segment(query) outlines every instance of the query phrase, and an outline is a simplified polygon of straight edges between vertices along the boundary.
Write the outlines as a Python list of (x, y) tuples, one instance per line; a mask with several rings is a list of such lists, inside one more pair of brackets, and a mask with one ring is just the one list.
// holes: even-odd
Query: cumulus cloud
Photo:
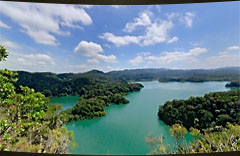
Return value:
[(240, 52), (238, 48), (240, 47), (236, 46), (232, 46), (227, 48), (226, 47), (225, 51), (220, 52), (217, 54), (213, 56), (207, 57), (199, 57), (203, 54), (208, 52), (209, 51), (205, 48), (201, 48), (199, 47), (193, 48), (186, 52), (182, 51), (165, 52), (161, 52), (160, 56), (151, 55), (151, 53), (147, 53), (147, 55), (143, 55), (143, 53), (138, 53), (136, 57), (135, 58), (130, 60), (129, 63), (134, 66), (136, 66), (140, 64), (144, 66), (145, 65), (154, 65), (159, 66), (157, 65), (166, 66), (170, 66), (174, 68), (181, 68), (190, 69), (194, 68), (201, 69), (207, 69), (223, 67), (232, 66), (240, 66)]
[(195, 48), (191, 49), (187, 52), (182, 52), (178, 51), (174, 52), (162, 52), (164, 53), (160, 56), (149, 56), (145, 58), (146, 60), (151, 61), (156, 61), (158, 63), (164, 64), (168, 64), (176, 61), (191, 60), (195, 60), (198, 55), (199, 57), (199, 55), (207, 52), (207, 49), (205, 48)]
[(10, 49), (20, 49), (20, 46), (17, 44), (11, 41), (6, 40), (2, 39), (0, 39), (1, 45), (3, 45), (5, 48)]
[[(120, 36), (109, 32), (104, 33), (98, 37), (114, 44), (118, 47), (131, 44), (137, 44), (141, 46), (146, 46), (153, 45), (158, 43), (162, 43), (167, 42), (165, 43), (170, 43), (178, 41), (178, 37), (177, 36), (171, 37), (169, 32), (173, 29), (174, 25), (172, 18), (173, 19), (176, 15), (171, 15), (172, 17), (169, 15), (167, 15), (167, 19), (161, 19), (157, 18), (153, 19), (154, 15), (152, 12), (148, 11), (149, 12), (143, 12), (139, 14), (139, 17), (135, 18), (130, 22), (128, 22), (123, 30), (124, 32), (131, 33), (139, 27), (143, 27), (144, 29), (143, 34), (141, 35), (124, 35)], [(190, 17), (193, 17), (189, 14), (191, 13), (186, 13), (187, 19), (189, 23), (187, 24), (190, 24)]]
[(164, 20), (162, 21), (153, 23), (153, 24), (148, 27), (147, 27), (145, 36), (142, 36), (142, 45), (146, 46), (147, 45), (152, 45), (157, 43), (161, 43), (166, 41), (168, 37), (170, 29), (172, 29), (173, 25), (174, 24), (170, 21)]
[(134, 36), (127, 35), (123, 36), (117, 36), (113, 34), (108, 32), (103, 34), (104, 35), (99, 36), (100, 38), (109, 41), (107, 42), (111, 42), (114, 44), (118, 47), (125, 45), (128, 45), (132, 43), (137, 44), (141, 46), (154, 45), (152, 44), (161, 43), (167, 41), (168, 37), (169, 30), (173, 27), (173, 23), (170, 21), (163, 20), (163, 21), (153, 23), (148, 27), (146, 28), (145, 33), (144, 35)]
[(100, 62), (96, 59), (88, 59), (87, 62), (97, 64)]
[(187, 52), (180, 51), (168, 52), (162, 52), (160, 56), (155, 56), (148, 52), (142, 53), (138, 53), (138, 54), (135, 58), (130, 60), (129, 62), (134, 66), (136, 66), (140, 64), (140, 63), (155, 64), (167, 64), (174, 63), (178, 61), (185, 61), (187, 60), (193, 62), (191, 61), (196, 61), (198, 56), (202, 54), (207, 52), (207, 49), (205, 48), (198, 48), (200, 47), (191, 49)]
[(151, 21), (149, 13), (145, 12), (144, 12), (140, 14), (139, 17), (134, 19), (133, 22), (130, 22), (126, 24), (124, 29), (123, 31), (127, 32), (131, 32), (135, 30), (136, 28), (137, 27), (142, 26), (146, 26), (151, 25), (152, 22)]
[(0, 14), (10, 18), (11, 20), (20, 25), (22, 29), (21, 31), (25, 33), (33, 39), (36, 43), (48, 45), (57, 45), (59, 44), (56, 38), (53, 34), (62, 35), (69, 35), (70, 33), (63, 30), (62, 31), (62, 27), (83, 28), (79, 25), (89, 25), (93, 22), (91, 18), (84, 9), (86, 7), (70, 5), (48, 4), (24, 3), (0, 2)]
[(48, 55), (44, 54), (27, 54), (23, 55), (17, 59), (18, 61), (24, 65), (32, 66), (39, 65), (55, 65), (55, 63), (52, 58)]
[[(100, 45), (96, 43), (84, 41), (81, 41), (74, 50), (77, 53), (79, 53), (83, 55), (84, 56), (91, 58), (90, 61), (92, 63), (99, 63), (96, 61), (101, 60), (106, 62), (115, 63), (117, 62), (117, 60), (116, 56), (112, 55), (107, 56), (102, 54), (103, 53), (103, 49), (102, 49), (101, 45)], [(89, 63), (89, 60), (88, 61)]]
[(5, 62), (1, 62), (0, 64), (0, 68), (5, 68), (13, 70), (24, 70), (37, 72), (42, 71), (46, 71), (52, 68), (54, 68), (56, 64), (52, 57), (46, 54), (37, 53), (31, 54), (11, 52), (8, 57), (7, 61)]
[(168, 40), (167, 43), (172, 43), (178, 41), (178, 37), (174, 36), (174, 37)]
[(129, 61), (131, 65), (132, 64), (134, 66), (136, 66), (141, 63), (145, 61), (144, 60), (142, 56), (136, 56), (135, 58)]
[(114, 44), (118, 47), (132, 43), (138, 44), (139, 42), (139, 37), (137, 36), (128, 36), (130, 35), (122, 36), (117, 36), (111, 33), (107, 32), (107, 33), (102, 34), (104, 35), (99, 36), (99, 38), (107, 40), (108, 42), (112, 42)]
[(199, 67), (204, 68), (215, 68), (231, 66), (239, 66), (240, 68), (240, 61), (239, 63), (240, 57), (240, 53), (233, 53), (225, 51), (226, 52), (222, 52), (218, 53), (218, 55), (210, 57), (202, 61), (199, 65)]
[(240, 61), (239, 63), (240, 57), (240, 46), (232, 46), (227, 48), (225, 49), (227, 50), (218, 53), (218, 55), (209, 57), (202, 61), (200, 65), (199, 66), (203, 68), (216, 68), (230, 66), (240, 66)]
[(103, 50), (101, 46), (101, 45), (91, 42), (83, 41), (81, 41), (74, 50), (76, 52), (80, 53), (85, 56), (90, 57), (92, 57), (99, 53), (103, 52)]
[(240, 50), (240, 46), (230, 46), (232, 47), (228, 47), (227, 50), (230, 51)]
[(0, 27), (2, 28), (11, 29), (11, 27), (6, 24), (2, 21), (0, 19)]

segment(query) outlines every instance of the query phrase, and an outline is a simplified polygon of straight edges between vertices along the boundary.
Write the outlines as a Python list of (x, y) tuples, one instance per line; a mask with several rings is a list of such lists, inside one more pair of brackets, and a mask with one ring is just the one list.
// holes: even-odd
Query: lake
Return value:
[[(215, 91), (226, 91), (230, 89), (224, 87), (227, 82), (207, 82), (199, 83), (183, 82), (185, 83), (177, 82), (160, 83), (156, 81), (149, 82), (139, 82), (145, 86), (141, 91), (129, 93), (126, 97), (131, 103), (120, 105), (112, 105), (106, 108), (107, 113), (106, 116), (96, 119), (70, 122), (66, 126), (68, 130), (74, 130), (75, 140), (78, 145), (76, 148), (70, 150), (71, 153), (76, 154), (101, 154), (105, 155), (109, 154), (113, 155), (117, 154), (126, 155), (139, 155), (147, 154), (151, 151), (149, 147), (145, 142), (145, 138), (149, 132), (153, 132), (157, 135), (163, 135), (167, 143), (171, 144), (173, 141), (170, 136), (168, 129), (165, 123), (159, 120), (157, 115), (159, 106), (165, 103), (166, 101), (176, 99), (186, 99), (192, 96), (202, 96), (207, 93)], [(51, 100), (51, 102), (64, 104), (64, 108), (71, 108), (77, 101), (79, 97), (60, 97)]]
[(78, 102), (79, 98), (78, 96), (65, 96), (61, 97), (55, 97), (50, 99), (50, 103), (53, 104), (61, 104), (64, 111), (65, 110), (69, 108), (71, 108)]

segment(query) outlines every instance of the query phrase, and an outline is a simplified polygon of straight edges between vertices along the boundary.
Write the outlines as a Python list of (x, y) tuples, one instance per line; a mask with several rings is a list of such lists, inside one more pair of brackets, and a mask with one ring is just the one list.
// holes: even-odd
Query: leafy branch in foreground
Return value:
[(0, 45), (0, 61), (5, 61), (8, 55), (8, 53), (6, 49), (5, 47), (4, 49), (4, 47)]
[(178, 124), (173, 125), (169, 130), (170, 133), (174, 140), (174, 143), (172, 147), (164, 142), (164, 138), (163, 136), (159, 137), (155, 137), (154, 138), (153, 133), (149, 133), (147, 137), (145, 138), (146, 142), (150, 147), (151, 149), (151, 153), (149, 154), (176, 154), (199, 153), (220, 152), (235, 151), (239, 151), (240, 149), (240, 126), (236, 124), (237, 125), (235, 125), (228, 123), (226, 127), (218, 126), (211, 128), (205, 129), (203, 133), (201, 133), (199, 129), (194, 128), (190, 128), (190, 133), (193, 137), (191, 143), (187, 143), (187, 142), (184, 136), (187, 132), (186, 128)]
[[(58, 114), (61, 108), (57, 105), (49, 105), (49, 99), (42, 94), (37, 92), (30, 88), (21, 86), (18, 88), (15, 87), (18, 79), (17, 77), (17, 73), (6, 69), (4, 70), (0, 70), (0, 151), (15, 151), (28, 152), (51, 153), (67, 153), (68, 149), (73, 141), (73, 133), (67, 130), (62, 126), (62, 122), (59, 117)], [(3, 51), (7, 51), (1, 46), (1, 53), (0, 60), (5, 60), (7, 56)]]

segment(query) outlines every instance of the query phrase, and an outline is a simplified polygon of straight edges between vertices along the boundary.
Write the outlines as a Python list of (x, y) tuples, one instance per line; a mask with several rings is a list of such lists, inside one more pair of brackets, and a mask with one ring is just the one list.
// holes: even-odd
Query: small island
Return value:
[(240, 80), (235, 80), (237, 81), (231, 81), (231, 82), (226, 84), (226, 87), (240, 87)]

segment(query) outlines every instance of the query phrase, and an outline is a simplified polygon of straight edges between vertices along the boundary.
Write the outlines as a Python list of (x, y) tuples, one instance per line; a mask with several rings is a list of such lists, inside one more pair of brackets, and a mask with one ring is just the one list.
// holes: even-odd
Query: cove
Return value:
[(72, 108), (78, 101), (79, 100), (79, 96), (65, 96), (61, 97), (56, 97), (50, 98), (50, 103), (53, 104), (61, 104), (64, 111), (65, 110), (69, 108)]
[(166, 101), (176, 99), (186, 99), (192, 96), (202, 96), (207, 93), (217, 91), (225, 91), (230, 89), (224, 87), (227, 82), (202, 82), (200, 83), (184, 82), (185, 83), (177, 82), (160, 83), (156, 81), (152, 81), (150, 82), (138, 82), (144, 85), (144, 87), (141, 91), (130, 93), (125, 97), (131, 102), (125, 105), (112, 105), (106, 108), (107, 113), (106, 116), (96, 119), (80, 121), (76, 121), (66, 124), (67, 129), (74, 131), (75, 140), (78, 145), (75, 149), (70, 149), (70, 152), (74, 154), (100, 154), (105, 155), (109, 154), (116, 155), (144, 155), (150, 153), (150, 148), (145, 142), (145, 138), (149, 132), (153, 132), (157, 135), (161, 135), (165, 137), (166, 143), (170, 144), (173, 142), (168, 131), (167, 125), (163, 122), (159, 120), (157, 115), (159, 106), (165, 103)]

